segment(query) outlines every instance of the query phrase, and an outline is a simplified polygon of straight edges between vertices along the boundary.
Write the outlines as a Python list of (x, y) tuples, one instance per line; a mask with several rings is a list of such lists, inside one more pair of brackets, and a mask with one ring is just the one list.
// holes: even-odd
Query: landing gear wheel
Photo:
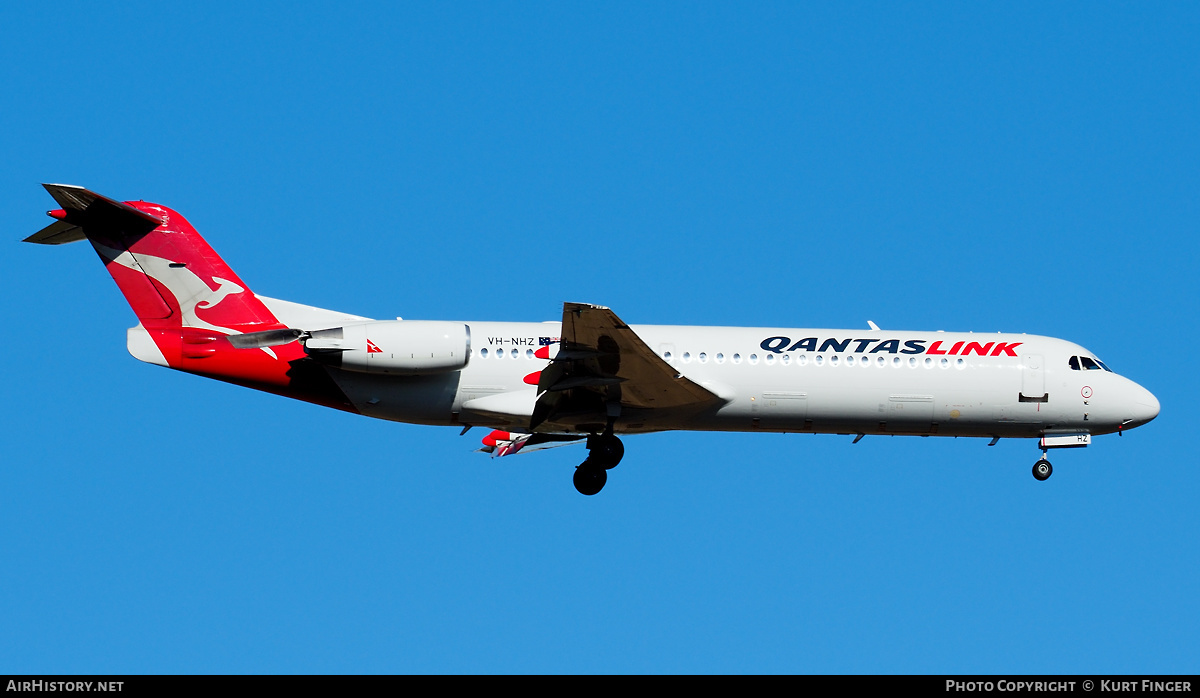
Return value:
[(1032, 471), (1034, 478), (1042, 482), (1051, 476), (1053, 469), (1050, 462), (1043, 458), (1036, 462)]
[(582, 494), (590, 496), (598, 493), (605, 486), (607, 479), (607, 471), (603, 468), (591, 464), (589, 460), (577, 467), (573, 480), (575, 488)]
[(620, 463), (624, 453), (624, 447), (619, 438), (610, 433), (588, 437), (587, 447), (589, 451), (588, 462), (596, 466), (606, 469), (611, 469)]

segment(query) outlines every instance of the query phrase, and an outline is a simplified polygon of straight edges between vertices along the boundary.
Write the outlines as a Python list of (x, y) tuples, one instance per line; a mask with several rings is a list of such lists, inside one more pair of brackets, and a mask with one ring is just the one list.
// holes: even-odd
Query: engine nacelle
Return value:
[(375, 321), (348, 325), (338, 328), (313, 331), (305, 342), (306, 352), (317, 361), (351, 371), (405, 375), (433, 374), (460, 370), (469, 363), (471, 348), (469, 326), (462, 323), (427, 321)]

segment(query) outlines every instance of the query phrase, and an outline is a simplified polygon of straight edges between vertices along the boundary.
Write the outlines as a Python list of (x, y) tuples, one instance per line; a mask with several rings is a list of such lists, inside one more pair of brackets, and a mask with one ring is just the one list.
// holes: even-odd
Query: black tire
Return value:
[(590, 437), (588, 441), (589, 456), (587, 460), (592, 464), (607, 469), (611, 469), (620, 463), (624, 454), (624, 447), (619, 438), (611, 434)]
[(1044, 459), (1041, 459), (1035, 463), (1032, 470), (1034, 478), (1040, 481), (1043, 481), (1047, 479), (1052, 475), (1053, 469), (1049, 461)]
[(592, 496), (601, 491), (607, 480), (607, 472), (604, 468), (593, 466), (588, 461), (576, 468), (573, 480), (575, 488), (583, 495)]

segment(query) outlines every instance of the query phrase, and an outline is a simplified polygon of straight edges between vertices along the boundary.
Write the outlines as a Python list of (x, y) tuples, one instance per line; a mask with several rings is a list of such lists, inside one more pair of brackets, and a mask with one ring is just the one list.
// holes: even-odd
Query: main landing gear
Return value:
[(600, 435), (588, 436), (587, 447), (589, 454), (586, 460), (576, 468), (573, 480), (575, 487), (580, 493), (588, 496), (597, 494), (607, 482), (607, 471), (619, 464), (624, 454), (624, 447), (619, 438), (614, 435), (610, 428)]
[(1053, 469), (1051, 463), (1046, 459), (1047, 453), (1043, 448), (1042, 458), (1035, 463), (1032, 470), (1033, 477), (1040, 481), (1044, 481), (1052, 475)]

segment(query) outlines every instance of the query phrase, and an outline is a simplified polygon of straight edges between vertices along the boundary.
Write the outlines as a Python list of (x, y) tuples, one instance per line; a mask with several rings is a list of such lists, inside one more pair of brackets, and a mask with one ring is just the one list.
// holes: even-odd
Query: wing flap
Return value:
[(520, 452), (525, 453), (568, 445), (581, 441), (587, 437), (581, 434), (575, 435), (535, 434), (494, 430), (482, 439), (483, 446), (479, 451), (489, 453), (494, 457), (501, 457), (516, 454)]

